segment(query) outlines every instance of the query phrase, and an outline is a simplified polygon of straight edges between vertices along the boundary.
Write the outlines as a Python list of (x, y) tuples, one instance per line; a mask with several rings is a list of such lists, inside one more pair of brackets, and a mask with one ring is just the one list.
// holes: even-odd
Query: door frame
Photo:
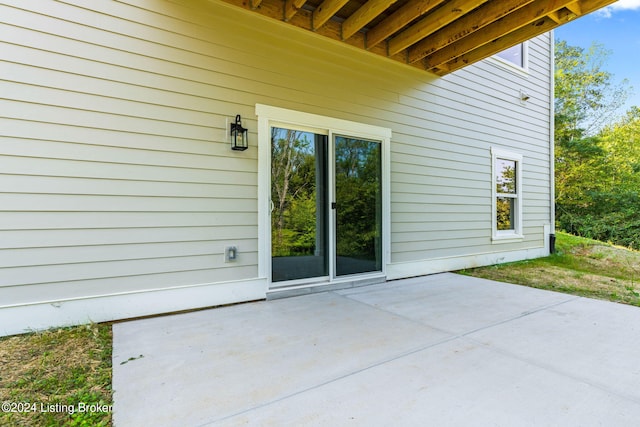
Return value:
[(258, 273), (260, 278), (266, 278), (271, 289), (273, 285), (271, 274), (271, 216), (270, 202), (271, 194), (271, 146), (270, 129), (271, 125), (280, 126), (290, 126), (296, 129), (322, 130), (330, 135), (338, 134), (379, 141), (381, 145), (382, 183), (382, 271), (378, 272), (336, 277), (330, 274), (328, 282), (313, 282), (302, 286), (313, 286), (346, 282), (352, 282), (357, 278), (385, 277), (387, 268), (390, 261), (390, 152), (391, 130), (387, 128), (335, 118), (260, 104), (256, 104), (256, 114), (258, 118)]

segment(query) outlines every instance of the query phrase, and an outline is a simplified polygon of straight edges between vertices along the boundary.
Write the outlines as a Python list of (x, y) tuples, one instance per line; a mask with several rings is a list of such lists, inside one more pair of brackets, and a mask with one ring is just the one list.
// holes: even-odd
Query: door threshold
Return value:
[(350, 278), (350, 279), (337, 282), (327, 283), (315, 283), (311, 284), (286, 287), (274, 288), (267, 291), (266, 298), (268, 300), (272, 300), (291, 297), (331, 291), (340, 290), (382, 283), (386, 282), (386, 276), (381, 275), (379, 276), (372, 276), (360, 278)]

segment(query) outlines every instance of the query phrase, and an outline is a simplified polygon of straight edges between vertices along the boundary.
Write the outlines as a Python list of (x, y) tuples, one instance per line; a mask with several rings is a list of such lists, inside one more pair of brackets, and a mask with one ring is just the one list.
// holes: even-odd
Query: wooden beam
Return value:
[(411, 0), (375, 27), (371, 29), (367, 32), (367, 49), (370, 49), (401, 29), (415, 19), (423, 15), (442, 3), (445, 0)]
[[(491, 42), (460, 56), (445, 64), (441, 64), (436, 67), (432, 67), (428, 64), (424, 64), (426, 68), (439, 75), (445, 75), (452, 72), (491, 56), (510, 47), (523, 42), (558, 27), (557, 23), (549, 17), (544, 17)], [(580, 5), (583, 16), (592, 12), (598, 10), (615, 2), (615, 0), (581, 0)], [(569, 13), (564, 11), (560, 13), (566, 15)]]
[[(490, 2), (482, 6), (475, 11), (464, 16), (437, 32), (423, 39), (412, 47), (410, 50), (409, 62), (413, 62), (465, 37), (474, 32), (479, 30), (519, 8), (525, 6), (535, 0), (514, 0), (509, 2), (505, 1)], [(413, 61), (411, 55), (414, 55)]]
[(316, 30), (326, 23), (329, 19), (343, 7), (349, 0), (325, 0), (313, 13), (312, 22), (312, 26), (313, 30)]
[(446, 72), (439, 71), (440, 75), (452, 72), (471, 64), (491, 56), (510, 47), (518, 44), (549, 31), (558, 26), (553, 20), (545, 16), (500, 38), (471, 51), (445, 64)]
[[(476, 32), (431, 54), (426, 57), (426, 62), (429, 68), (433, 68), (450, 61), (518, 29), (528, 25), (536, 21), (550, 13), (561, 9), (574, 0), (537, 0), (529, 4), (500, 19), (485, 27), (482, 31)], [(409, 61), (414, 62), (423, 58), (421, 51), (414, 49), (409, 49)], [(518, 43), (514, 42), (512, 46)]]
[[(285, 21), (289, 21), (299, 10), (304, 4), (305, 4), (306, 0), (285, 0), (284, 13)], [(251, 1), (257, 1), (253, 0)]]
[(561, 24), (562, 22), (562, 18), (559, 10), (555, 12), (552, 12), (546, 15), (550, 18), (555, 22), (558, 24)]
[(354, 13), (342, 23), (342, 39), (344, 40), (349, 38), (385, 10), (392, 4), (396, 2), (396, 0), (370, 0), (363, 5)]
[(560, 10), (546, 15), (555, 21), (558, 25), (562, 25), (571, 21), (577, 18), (579, 16), (567, 8), (564, 8)]
[(574, 2), (567, 5), (566, 8), (568, 9), (572, 12), (577, 16), (581, 16), (583, 14), (579, 1), (574, 1)]
[[(480, 31), (472, 25), (468, 27), (468, 32), (459, 24), (452, 23), (443, 27), (431, 39), (438, 45), (451, 38), (453, 42), (436, 51), (430, 51), (426, 41), (421, 47), (429, 52), (424, 58), (409, 64), (415, 67), (429, 70), (439, 75), (444, 75), (519, 43), (522, 36), (527, 36), (523, 41), (536, 36), (576, 17), (575, 9), (584, 15), (612, 4), (616, 0), (533, 0), (535, 1), (483, 27)], [(260, 6), (253, 12), (281, 21), (290, 15), (289, 24), (308, 30), (315, 31), (319, 36), (323, 36), (336, 40), (342, 40), (344, 36), (343, 23), (331, 19), (341, 8), (346, 0), (325, 0), (314, 13), (301, 7), (305, 4), (303, 0), (221, 0), (247, 10), (256, 5)], [(429, 18), (442, 9), (452, 5), (457, 0), (408, 0), (410, 1), (365, 34), (356, 30), (344, 43), (405, 63), (408, 55), (404, 50), (390, 56), (387, 47), (380, 42), (401, 30), (411, 22), (421, 17)], [(500, 3), (515, 7), (523, 0), (492, 0), (477, 10), (470, 9), (467, 13), (474, 14), (494, 3)], [(196, 5), (206, 11), (211, 5), (210, 0), (173, 0), (182, 4)], [(524, 19), (517, 20), (513, 18), (514, 13), (538, 4), (538, 9), (529, 9), (530, 15)], [(491, 16), (477, 15), (481, 24), (491, 19)], [(540, 26), (524, 31), (525, 27), (534, 26), (530, 23), (540, 23)], [(360, 25), (364, 18), (353, 18), (354, 24)], [(452, 31), (455, 25), (461, 30), (457, 33)], [(573, 6), (569, 9), (567, 5), (579, 4), (579, 9)], [(348, 23), (347, 34), (352, 31)], [(374, 16), (373, 12), (363, 14), (365, 15)], [(409, 48), (409, 54), (417, 45)], [(291, 10), (285, 11), (287, 5)], [(325, 11), (329, 7), (333, 11)]]
[(615, 3), (618, 0), (580, 0), (580, 6), (582, 14), (581, 16), (588, 14), (594, 11)]
[(488, 0), (452, 0), (434, 11), (389, 41), (389, 54), (393, 55), (410, 46), (464, 15)]

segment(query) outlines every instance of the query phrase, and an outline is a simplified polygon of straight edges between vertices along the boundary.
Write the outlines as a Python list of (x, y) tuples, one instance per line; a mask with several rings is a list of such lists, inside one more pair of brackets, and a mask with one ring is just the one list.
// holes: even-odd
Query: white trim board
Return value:
[(474, 255), (433, 259), (390, 264), (387, 268), (387, 279), (392, 280), (427, 275), (436, 273), (449, 272), (463, 269), (531, 259), (547, 256), (549, 255), (548, 244), (543, 247), (526, 249), (514, 251), (496, 252)]
[(72, 326), (92, 322), (103, 322), (152, 315), (166, 314), (183, 310), (194, 309), (266, 299), (267, 283), (265, 279), (251, 279), (242, 281), (182, 287), (167, 289), (66, 300), (42, 302), (25, 305), (19, 305), (0, 308), (0, 336), (19, 334), (56, 327)]

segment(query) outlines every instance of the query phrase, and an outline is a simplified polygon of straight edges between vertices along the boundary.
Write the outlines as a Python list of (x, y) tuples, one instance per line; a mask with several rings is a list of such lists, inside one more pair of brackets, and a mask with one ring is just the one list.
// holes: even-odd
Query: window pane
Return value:
[(382, 270), (382, 191), (381, 146), (380, 142), (339, 136), (335, 136), (335, 142), (336, 218), (336, 275), (338, 276)]
[(524, 66), (523, 59), (523, 44), (518, 44), (499, 53), (495, 55), (501, 58), (513, 63), (518, 66), (523, 67)]
[(516, 194), (517, 162), (513, 160), (499, 159), (496, 159), (496, 192), (500, 194)]
[(497, 223), (497, 230), (515, 230), (515, 222), (514, 218), (515, 212), (515, 203), (516, 199), (508, 197), (497, 197), (496, 201)]

